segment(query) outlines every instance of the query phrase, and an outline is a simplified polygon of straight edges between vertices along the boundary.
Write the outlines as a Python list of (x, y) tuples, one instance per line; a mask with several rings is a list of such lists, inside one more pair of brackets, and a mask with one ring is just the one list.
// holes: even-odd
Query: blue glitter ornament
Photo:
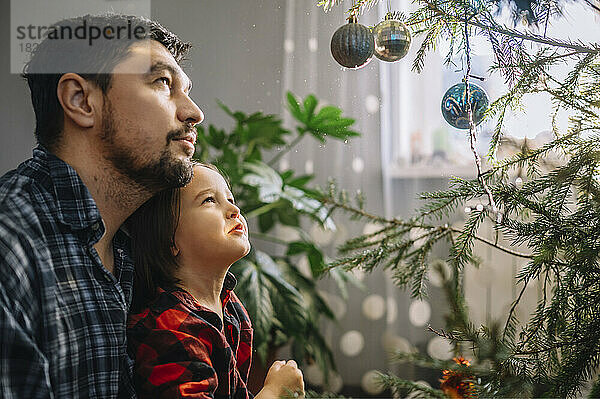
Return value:
[[(466, 105), (466, 88), (465, 83), (458, 83), (447, 90), (443, 97), (441, 104), (441, 111), (444, 118), (451, 126), (460, 129), (469, 129), (469, 123), (468, 107)], [(469, 82), (470, 94), (470, 100), (474, 124), (477, 125), (482, 121), (484, 114), (489, 104), (488, 96), (482, 88)]]

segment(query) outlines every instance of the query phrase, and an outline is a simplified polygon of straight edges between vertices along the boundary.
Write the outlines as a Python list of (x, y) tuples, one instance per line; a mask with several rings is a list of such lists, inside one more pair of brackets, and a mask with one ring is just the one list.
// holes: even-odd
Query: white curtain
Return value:
[[(341, 107), (345, 115), (357, 119), (354, 129), (362, 133), (362, 137), (346, 142), (331, 141), (324, 146), (308, 139), (281, 160), (283, 168), (290, 166), (300, 173), (314, 173), (316, 183), (325, 186), (329, 177), (335, 178), (340, 187), (347, 189), (351, 193), (360, 189), (367, 197), (367, 211), (376, 214), (391, 214), (405, 213), (414, 208), (414, 194), (419, 187), (411, 186), (407, 192), (394, 193), (399, 187), (388, 174), (387, 169), (392, 163), (393, 149), (390, 141), (395, 133), (389, 124), (396, 125), (397, 111), (382, 115), (381, 110), (384, 101), (389, 101), (391, 80), (398, 81), (398, 76), (385, 75), (380, 61), (375, 58), (364, 68), (357, 70), (343, 70), (330, 54), (330, 40), (336, 29), (346, 23), (346, 11), (350, 3), (335, 7), (327, 13), (316, 7), (316, 1), (288, 0), (286, 4), (285, 53), (282, 87), (282, 99), (288, 90), (301, 97), (313, 92), (321, 101)], [(365, 286), (364, 290), (351, 287), (348, 300), (342, 299), (333, 282), (324, 280), (320, 286), (333, 308), (340, 317), (339, 323), (325, 325), (325, 334), (333, 348), (339, 372), (330, 379), (327, 389), (355, 396), (381, 393), (373, 382), (374, 370), (387, 370), (393, 367), (388, 360), (388, 351), (395, 349), (409, 349), (414, 346), (423, 346), (424, 326), (420, 323), (427, 304), (420, 303), (412, 306), (421, 318), (416, 327), (407, 322), (411, 303), (409, 296), (393, 286), (381, 269), (369, 275), (355, 273)], [(349, 221), (342, 213), (337, 215), (338, 230), (334, 233), (313, 229), (310, 233), (323, 247), (329, 256), (335, 256), (335, 248), (347, 238), (372, 230), (377, 226)], [(360, 17), (358, 22), (371, 27), (384, 18), (381, 10), (374, 8)], [(305, 370), (307, 383), (321, 387), (322, 377), (315, 366)], [(405, 378), (427, 378), (426, 374), (414, 373), (411, 368), (403, 367)], [(400, 62), (386, 66), (386, 68), (408, 68)], [(288, 115), (285, 123), (289, 129), (294, 126)], [(426, 319), (442, 318), (435, 312)], [(300, 259), (302, 266), (307, 261)]]

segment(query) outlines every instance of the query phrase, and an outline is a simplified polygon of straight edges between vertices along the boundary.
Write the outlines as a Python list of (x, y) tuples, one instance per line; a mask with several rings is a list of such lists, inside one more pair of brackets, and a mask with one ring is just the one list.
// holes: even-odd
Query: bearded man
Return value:
[[(52, 32), (37, 48), (23, 72), (30, 88), (36, 119), (35, 135), (38, 145), (33, 151), (33, 156), (0, 178), (0, 396), (4, 398), (98, 398), (135, 397), (131, 379), (133, 362), (128, 355), (125, 326), (132, 295), (133, 266), (130, 255), (129, 237), (121, 225), (143, 203), (160, 190), (186, 185), (192, 177), (192, 158), (196, 136), (195, 125), (203, 120), (202, 112), (190, 97), (191, 82), (179, 65), (190, 46), (156, 22), (134, 16), (109, 15), (81, 17), (57, 22)], [(69, 33), (82, 26), (103, 33), (103, 37), (81, 40)]]

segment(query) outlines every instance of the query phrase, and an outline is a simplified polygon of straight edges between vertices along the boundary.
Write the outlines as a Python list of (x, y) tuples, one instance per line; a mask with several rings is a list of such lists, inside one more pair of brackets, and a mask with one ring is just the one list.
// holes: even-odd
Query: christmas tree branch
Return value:
[(523, 33), (519, 31), (498, 26), (488, 25), (475, 21), (466, 21), (471, 25), (486, 30), (491, 30), (498, 33), (512, 37), (547, 45), (554, 47), (559, 47), (573, 50), (577, 53), (589, 53), (596, 54), (600, 53), (600, 49), (597, 45), (587, 46), (580, 44), (576, 44), (569, 42), (561, 41), (557, 39), (549, 38), (529, 32)]
[[(449, 232), (457, 234), (463, 233), (460, 229), (454, 228), (446, 224), (438, 226), (414, 222), (408, 222), (394, 218), (389, 219), (373, 215), (363, 210), (355, 208), (345, 203), (341, 203), (330, 197), (323, 197), (321, 202), (334, 208), (342, 209), (345, 211), (380, 223), (397, 226), (430, 230), (429, 232), (415, 238), (411, 241), (418, 241), (436, 232)], [(503, 252), (520, 258), (533, 259), (533, 255), (523, 253), (506, 248), (486, 238), (476, 235), (473, 238)], [(377, 231), (366, 238), (371, 238), (381, 234), (383, 231)], [(381, 240), (377, 241), (369, 242), (367, 246), (373, 246), (379, 244)]]
[(517, 306), (518, 306), (530, 280), (531, 279), (526, 279), (523, 284), (523, 286), (517, 298), (513, 303), (511, 306), (505, 325), (503, 334), (505, 335), (509, 327), (509, 324), (513, 318), (513, 316)]
[[(498, 250), (507, 254), (515, 256), (521, 258), (529, 259), (533, 259), (533, 255), (519, 252), (506, 248), (497, 244), (492, 241), (480, 236), (476, 235), (473, 238), (478, 241), (482, 242)], [(461, 230), (453, 228), (450, 228), (451, 231), (455, 233), (461, 233)]]
[[(429, 0), (419, 0), (419, 2), (425, 4), (427, 8), (435, 13), (445, 21), (454, 21), (467, 24), (481, 29), (485, 31), (492, 31), (504, 35), (550, 46), (571, 49), (581, 53), (600, 53), (600, 48), (598, 45), (588, 46), (582, 45), (547, 37), (529, 32), (524, 33), (514, 29), (510, 29), (499, 25), (492, 20), (488, 21), (491, 24), (486, 24), (478, 21), (474, 18), (476, 14), (469, 17), (465, 17), (451, 14), (437, 6), (437, 2), (433, 2)], [(423, 21), (415, 21), (411, 24), (417, 24)]]

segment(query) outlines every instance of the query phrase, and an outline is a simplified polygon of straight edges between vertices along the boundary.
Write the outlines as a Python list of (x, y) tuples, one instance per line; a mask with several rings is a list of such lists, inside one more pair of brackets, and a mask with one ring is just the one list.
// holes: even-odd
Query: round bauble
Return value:
[(373, 36), (369, 28), (358, 23), (355, 17), (350, 17), (349, 23), (339, 28), (334, 34), (331, 41), (331, 52), (334, 59), (341, 65), (347, 68), (356, 69), (363, 67), (369, 63), (372, 58), (375, 46)]
[(392, 13), (387, 13), (385, 20), (374, 26), (373, 33), (375, 45), (374, 55), (380, 60), (388, 62), (394, 62), (400, 60), (408, 53), (411, 41), (411, 36), (409, 30), (404, 23), (393, 18)]
[[(443, 97), (441, 104), (441, 111), (444, 118), (449, 124), (458, 129), (469, 129), (469, 123), (468, 107), (466, 103), (466, 87), (465, 83), (458, 83), (447, 90)], [(488, 96), (482, 88), (469, 82), (469, 93), (473, 119), (474, 124), (477, 125), (482, 121), (484, 114), (489, 104)]]

